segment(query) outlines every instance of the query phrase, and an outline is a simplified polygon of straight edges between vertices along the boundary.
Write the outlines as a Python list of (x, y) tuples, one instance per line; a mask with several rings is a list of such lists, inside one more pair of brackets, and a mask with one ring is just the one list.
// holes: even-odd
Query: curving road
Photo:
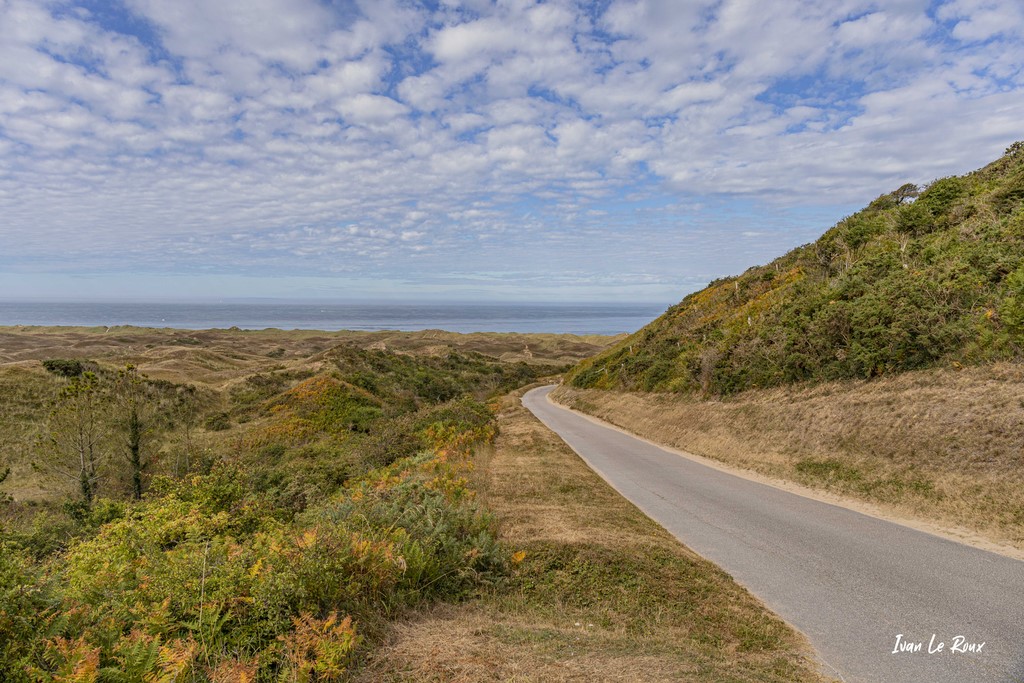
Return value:
[[(1024, 681), (1024, 563), (720, 471), (593, 421), (547, 400), (551, 386), (528, 391), (522, 403), (623, 495), (693, 550), (717, 563), (786, 620), (806, 634), (829, 671), (847, 681), (890, 683), (923, 682)], [(898, 640), (912, 651), (893, 652)]]

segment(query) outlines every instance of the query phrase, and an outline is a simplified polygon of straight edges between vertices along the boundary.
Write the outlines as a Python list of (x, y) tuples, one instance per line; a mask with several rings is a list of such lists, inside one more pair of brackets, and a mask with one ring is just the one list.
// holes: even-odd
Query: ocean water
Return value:
[(468, 303), (462, 304), (432, 303), (280, 303), (96, 303), (0, 302), (0, 326), (28, 325), (39, 326), (127, 326), (190, 329), (228, 328), (265, 329), (359, 330), (364, 331), (441, 329), (454, 332), (513, 332), (536, 333), (611, 334), (636, 331), (664, 312), (667, 306), (650, 304), (593, 304)]

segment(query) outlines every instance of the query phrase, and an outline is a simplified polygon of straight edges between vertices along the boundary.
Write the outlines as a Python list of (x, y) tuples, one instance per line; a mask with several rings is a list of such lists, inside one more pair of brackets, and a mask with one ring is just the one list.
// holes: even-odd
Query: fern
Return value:
[(152, 637), (134, 630), (130, 635), (122, 639), (117, 649), (117, 666), (105, 666), (100, 671), (100, 680), (104, 683), (136, 683), (154, 680), (159, 672), (160, 648), (160, 637)]

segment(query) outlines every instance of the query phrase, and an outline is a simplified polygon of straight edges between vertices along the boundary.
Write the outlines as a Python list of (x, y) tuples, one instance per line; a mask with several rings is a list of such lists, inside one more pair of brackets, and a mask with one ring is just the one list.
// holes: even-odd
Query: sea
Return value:
[(460, 333), (483, 332), (559, 333), (611, 335), (636, 331), (664, 312), (668, 304), (584, 303), (402, 303), (389, 302), (363, 303), (260, 302), (193, 303), (108, 303), (0, 302), (0, 326), (126, 326), (185, 329), (231, 328), (254, 329), (355, 330), (359, 331), (440, 329)]

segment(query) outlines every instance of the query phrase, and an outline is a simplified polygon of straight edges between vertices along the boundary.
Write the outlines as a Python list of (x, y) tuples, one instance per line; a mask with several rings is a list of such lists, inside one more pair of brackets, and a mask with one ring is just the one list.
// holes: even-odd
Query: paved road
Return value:
[[(883, 683), (922, 682), (1024, 681), (1024, 563), (738, 477), (685, 458), (582, 417), (547, 400), (551, 387), (544, 387), (525, 394), (523, 404), (554, 431), (617, 490), (692, 549), (721, 566), (781, 616), (806, 634), (826, 664), (845, 680)], [(985, 642), (980, 652), (953, 652), (957, 635), (965, 638), (964, 644)], [(920, 651), (893, 653), (900, 633), (904, 643), (921, 643)]]

